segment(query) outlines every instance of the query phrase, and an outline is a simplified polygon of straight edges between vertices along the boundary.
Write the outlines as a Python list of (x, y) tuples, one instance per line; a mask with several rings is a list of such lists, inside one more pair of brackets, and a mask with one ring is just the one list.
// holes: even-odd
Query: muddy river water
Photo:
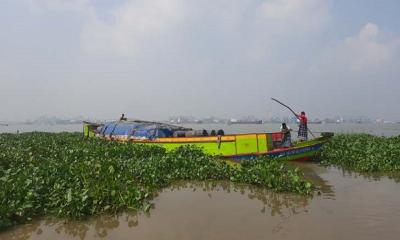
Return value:
[(222, 182), (216, 183), (177, 183), (161, 192), (154, 200), (154, 207), (147, 213), (124, 212), (116, 216), (101, 216), (82, 221), (68, 221), (50, 218), (38, 219), (28, 224), (17, 226), (0, 234), (0, 239), (192, 239), (317, 239), (387, 239), (400, 239), (400, 185), (398, 176), (390, 177), (377, 175), (373, 176), (360, 175), (353, 172), (345, 172), (335, 167), (323, 167), (314, 163), (294, 163), (306, 172), (307, 178), (311, 179), (320, 189), (320, 193), (310, 197), (288, 194), (279, 194), (255, 187)]

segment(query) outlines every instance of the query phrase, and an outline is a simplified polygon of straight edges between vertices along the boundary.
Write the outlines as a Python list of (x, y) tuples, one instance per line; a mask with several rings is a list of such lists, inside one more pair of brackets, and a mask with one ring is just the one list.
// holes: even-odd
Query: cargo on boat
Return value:
[(321, 136), (311, 140), (300, 142), (295, 142), (292, 147), (281, 147), (282, 136), (282, 132), (266, 133), (224, 134), (224, 130), (195, 130), (188, 128), (163, 123), (136, 120), (118, 121), (101, 124), (84, 122), (84, 137), (98, 137), (106, 140), (129, 141), (140, 144), (150, 144), (162, 146), (168, 150), (175, 149), (183, 145), (193, 145), (202, 148), (205, 153), (218, 156), (225, 158), (237, 160), (265, 155), (284, 160), (310, 160), (318, 151), (321, 147), (333, 134), (331, 133), (322, 133)]

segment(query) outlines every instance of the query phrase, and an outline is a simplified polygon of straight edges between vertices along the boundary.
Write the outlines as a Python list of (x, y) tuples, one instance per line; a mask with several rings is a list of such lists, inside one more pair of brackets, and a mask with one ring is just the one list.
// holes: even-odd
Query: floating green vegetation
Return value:
[(400, 171), (400, 136), (387, 138), (383, 137), (374, 136), (366, 134), (342, 134), (333, 137), (328, 143), (324, 145), (320, 154), (323, 164), (332, 165), (337, 165), (346, 169), (359, 171), (362, 172), (376, 172), (380, 171), (385, 172), (393, 172)]
[(167, 153), (164, 148), (153, 146), (124, 143), (94, 139), (83, 139), (81, 135), (76, 133), (27, 133), (25, 134), (0, 134), (0, 229), (29, 220), (36, 216), (50, 215), (59, 217), (74, 218), (83, 218), (87, 216), (109, 212), (116, 212), (127, 209), (148, 211), (151, 207), (151, 200), (161, 188), (165, 187), (175, 181), (184, 180), (229, 180), (234, 182), (258, 185), (282, 192), (293, 192), (303, 194), (311, 194), (314, 189), (311, 183), (302, 179), (302, 173), (278, 161), (262, 158), (246, 162), (238, 168), (205, 154), (201, 150), (191, 147), (183, 147)]

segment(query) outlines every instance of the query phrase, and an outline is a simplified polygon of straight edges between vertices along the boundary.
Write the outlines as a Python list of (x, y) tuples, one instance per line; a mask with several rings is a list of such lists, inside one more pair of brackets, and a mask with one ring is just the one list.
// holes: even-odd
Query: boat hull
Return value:
[(312, 159), (318, 152), (322, 146), (323, 142), (319, 143), (317, 143), (309, 145), (310, 146), (297, 147), (277, 149), (270, 151), (266, 153), (258, 154), (245, 154), (241, 155), (223, 156), (225, 158), (236, 160), (246, 160), (255, 158), (259, 156), (267, 156), (285, 161), (308, 161)]

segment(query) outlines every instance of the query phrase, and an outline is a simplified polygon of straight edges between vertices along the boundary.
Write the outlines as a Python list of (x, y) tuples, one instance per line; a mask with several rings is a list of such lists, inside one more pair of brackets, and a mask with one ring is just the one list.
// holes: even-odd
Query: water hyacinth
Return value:
[(303, 194), (311, 194), (314, 189), (312, 184), (302, 179), (302, 173), (297, 170), (288, 167), (283, 163), (265, 158), (261, 158), (246, 162), (239, 168), (205, 154), (199, 149), (188, 146), (169, 152), (161, 147), (82, 138), (79, 133), (25, 133), (23, 134), (0, 134), (0, 229), (30, 220), (36, 216), (50, 215), (74, 219), (109, 212), (116, 212), (128, 209), (148, 211), (151, 207), (151, 200), (161, 188), (165, 187), (175, 181), (188, 180), (229, 180), (234, 182), (258, 185), (280, 192), (291, 192)]
[(400, 136), (387, 138), (385, 137), (380, 137), (367, 134), (342, 134), (333, 137), (329, 142), (323, 146), (320, 156), (323, 164), (332, 165), (336, 165), (350, 170), (354, 170), (362, 172), (396, 172), (400, 171)]

